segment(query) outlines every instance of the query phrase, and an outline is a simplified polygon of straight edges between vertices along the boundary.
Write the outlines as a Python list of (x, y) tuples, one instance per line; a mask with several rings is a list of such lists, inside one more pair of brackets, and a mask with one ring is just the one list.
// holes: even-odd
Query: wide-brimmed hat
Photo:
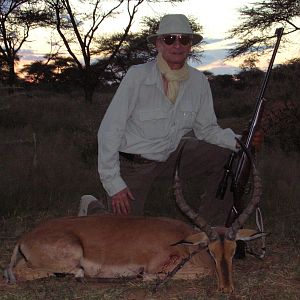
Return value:
[(147, 37), (148, 42), (155, 44), (156, 38), (163, 35), (174, 34), (187, 34), (192, 36), (192, 44), (195, 45), (199, 43), (203, 38), (200, 34), (196, 33), (194, 33), (192, 29), (188, 19), (185, 15), (181, 14), (170, 14), (163, 16), (160, 21), (159, 27), (156, 33)]

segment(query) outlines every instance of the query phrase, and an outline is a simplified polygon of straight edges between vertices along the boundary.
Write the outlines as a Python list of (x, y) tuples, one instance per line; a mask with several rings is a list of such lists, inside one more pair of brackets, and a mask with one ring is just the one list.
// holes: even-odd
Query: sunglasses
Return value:
[(176, 40), (178, 40), (180, 44), (185, 46), (191, 43), (192, 40), (190, 35), (166, 35), (162, 37), (162, 39), (166, 45), (170, 45), (174, 44)]

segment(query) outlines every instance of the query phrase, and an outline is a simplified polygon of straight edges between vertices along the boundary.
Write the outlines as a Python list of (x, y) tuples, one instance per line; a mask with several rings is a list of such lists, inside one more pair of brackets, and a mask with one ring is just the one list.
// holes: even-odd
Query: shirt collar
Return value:
[(161, 76), (157, 66), (156, 60), (152, 62), (150, 66), (150, 70), (147, 77), (144, 82), (144, 84), (148, 85), (152, 85), (157, 83)]

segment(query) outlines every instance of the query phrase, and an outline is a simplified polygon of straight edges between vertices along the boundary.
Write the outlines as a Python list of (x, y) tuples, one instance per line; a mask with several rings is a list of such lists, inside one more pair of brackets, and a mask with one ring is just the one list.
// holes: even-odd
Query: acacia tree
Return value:
[[(28, 64), (23, 67), (21, 71), (25, 76), (26, 80), (36, 84), (46, 83), (57, 84), (58, 86), (63, 84), (72, 82), (74, 87), (74, 81), (78, 81), (78, 69), (74, 62), (72, 58), (68, 57), (64, 57), (57, 55), (46, 55), (43, 57), (47, 60), (39, 61), (35, 61)], [(78, 84), (78, 82), (75, 83)]]
[[(90, 0), (89, 2), (82, 0), (45, 0), (49, 7), (49, 11), (53, 11), (53, 19), (56, 29), (64, 44), (69, 54), (74, 60), (78, 68), (81, 75), (81, 80), (85, 95), (86, 102), (92, 102), (93, 94), (97, 85), (99, 75), (98, 72), (104, 72), (107, 67), (118, 52), (129, 33), (139, 7), (145, 2), (151, 0), (124, 0), (112, 1)], [(110, 56), (103, 60), (100, 68), (94, 68), (92, 65), (93, 58), (99, 55), (94, 46), (95, 37), (100, 34), (100, 27), (107, 18), (115, 16), (120, 12), (123, 7), (128, 16), (128, 20), (121, 34), (118, 42), (114, 44)], [(181, 2), (185, 0), (172, 0), (171, 2)], [(152, 2), (158, 2), (159, 0), (152, 0)]]
[(54, 71), (56, 67), (54, 65), (50, 64), (46, 64), (41, 61), (36, 61), (24, 66), (21, 71), (25, 73), (26, 73), (25, 77), (27, 81), (38, 84), (44, 82), (52, 82), (55, 76)]
[(9, 85), (11, 86), (15, 83), (17, 76), (15, 70), (15, 65), (19, 58), (18, 53), (26, 40), (28, 39), (30, 29), (41, 24), (45, 18), (45, 14), (42, 10), (38, 9), (39, 5), (38, 6), (39, 1), (25, 0), (0, 0), (0, 51), (4, 67), (7, 74), (7, 80)]
[(297, 39), (295, 34), (300, 32), (300, 0), (265, 0), (255, 2), (249, 6), (245, 6), (240, 9), (239, 10), (242, 22), (231, 29), (229, 32), (228, 38), (238, 38), (239, 40), (235, 48), (230, 50), (228, 56), (230, 59), (248, 53), (261, 52), (266, 49), (270, 48), (272, 39), (274, 36), (274, 29), (279, 26), (284, 28), (285, 41), (288, 42), (288, 36), (292, 37), (292, 34)]

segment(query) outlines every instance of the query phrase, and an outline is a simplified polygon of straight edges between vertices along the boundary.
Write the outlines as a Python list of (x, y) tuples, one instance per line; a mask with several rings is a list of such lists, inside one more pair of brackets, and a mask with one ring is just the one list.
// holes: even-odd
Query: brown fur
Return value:
[[(24, 235), (16, 246), (18, 250), (13, 255), (9, 268), (16, 276), (18, 280), (29, 280), (52, 275), (54, 273), (69, 273), (79, 277), (85, 276), (89, 277), (108, 278), (128, 277), (143, 274), (145, 279), (154, 277), (150, 275), (162, 277), (174, 268), (183, 258), (188, 256), (190, 252), (195, 250), (199, 246), (173, 245), (198, 231), (182, 221), (167, 218), (133, 217), (121, 217), (109, 215), (101, 216), (71, 217), (54, 219), (43, 223)], [(177, 274), (178, 278), (187, 278), (211, 274), (214, 268), (213, 263), (208, 253), (204, 250), (200, 250)], [(23, 257), (15, 266), (17, 253), (21, 253)]]

